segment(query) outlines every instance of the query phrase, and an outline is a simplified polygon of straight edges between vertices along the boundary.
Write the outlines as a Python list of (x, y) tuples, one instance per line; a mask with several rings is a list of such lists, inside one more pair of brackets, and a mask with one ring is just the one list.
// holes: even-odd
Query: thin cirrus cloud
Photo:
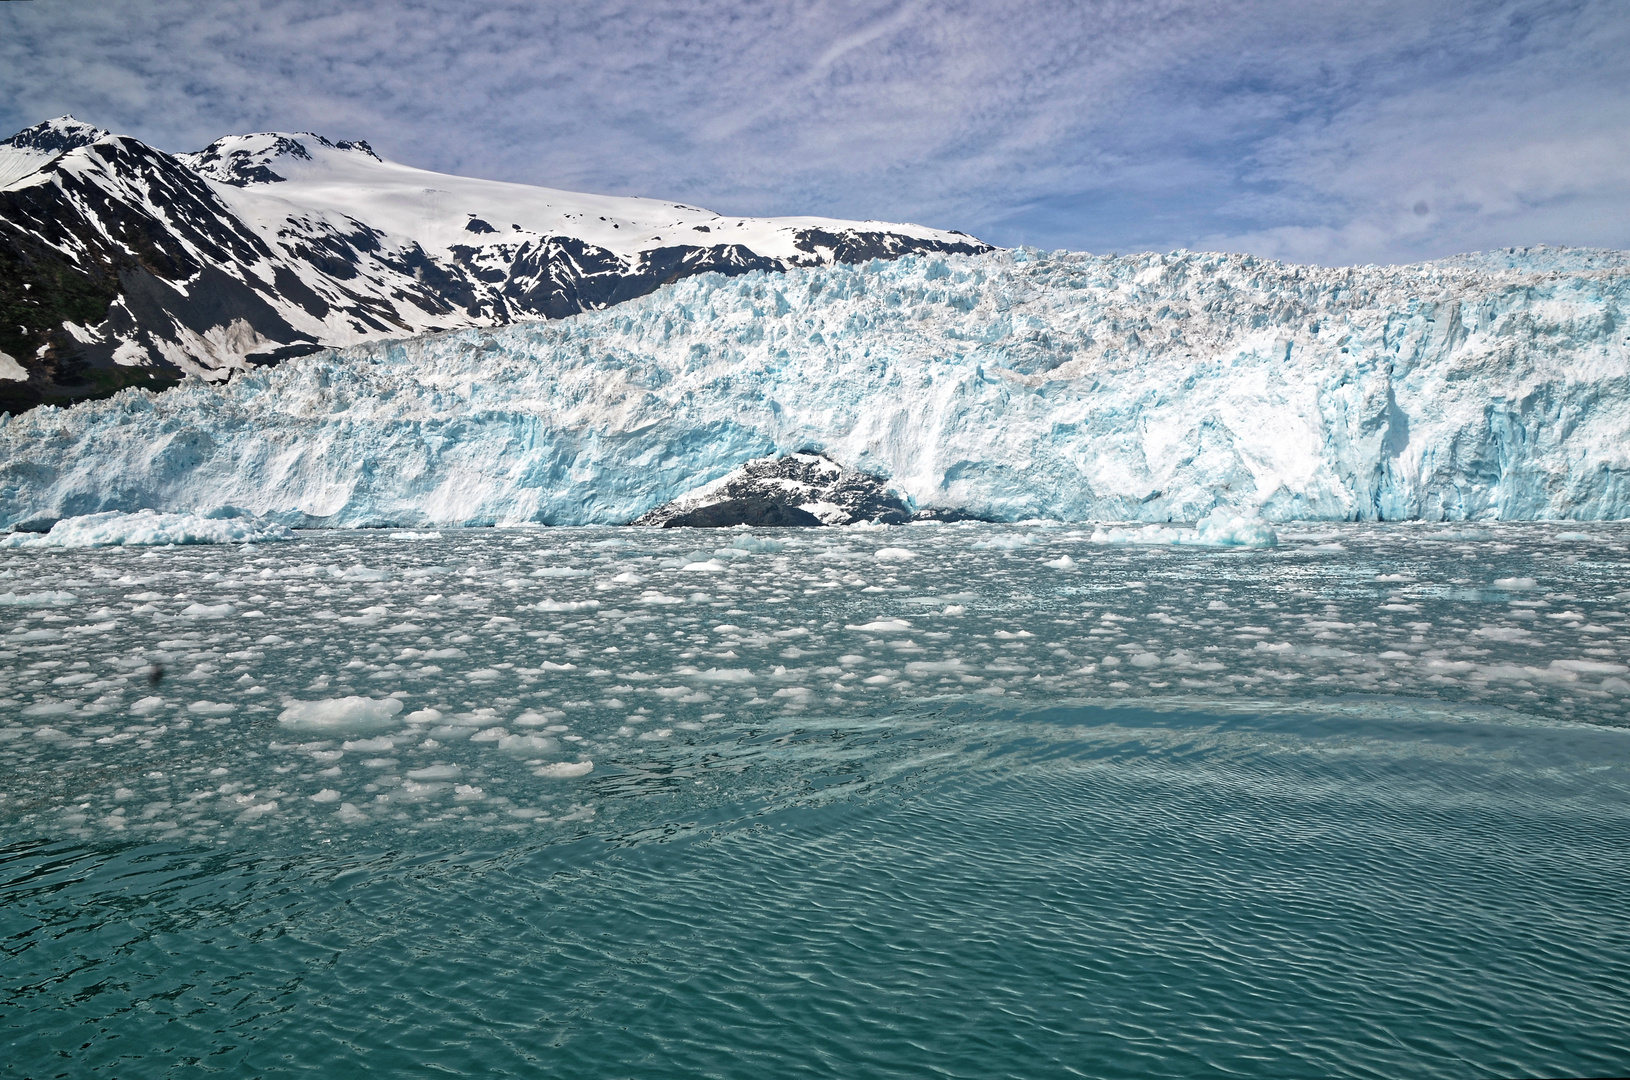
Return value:
[(1012, 3), (947, 0), (534, 3), (375, 2), (114, 0), (98, 5), (0, 4), (0, 119), (15, 129), (64, 112), (177, 151), (240, 131), (305, 129), (369, 141), (386, 156), (430, 169), (574, 189), (675, 198), (727, 212), (911, 220), (966, 231), (998, 243), (1099, 250), (1217, 248), (1313, 262), (1410, 261), (1478, 248), (1545, 243), (1630, 247), (1630, 13), (1621, 0), (1476, 0), (1470, 3), (1370, 0), (1323, 6), (1277, 0), (1118, 0)]

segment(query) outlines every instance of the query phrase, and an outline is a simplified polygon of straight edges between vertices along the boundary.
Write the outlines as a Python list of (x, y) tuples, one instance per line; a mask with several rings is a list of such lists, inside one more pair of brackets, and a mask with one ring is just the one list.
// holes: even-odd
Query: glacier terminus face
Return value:
[(625, 523), (764, 455), (812, 452), (883, 478), (908, 507), (954, 507), (989, 518), (1191, 523), (1221, 509), (1248, 519), (1615, 519), (1630, 516), (1630, 336), (1624, 313), (1630, 262), (1623, 253), (1549, 249), (1502, 251), (1407, 267), (1311, 268), (1239, 256), (1179, 252), (1120, 257), (1018, 250), (686, 279), (614, 308), (547, 323), (457, 331), (331, 351), (236, 376), (225, 386), (191, 382), (161, 394), (130, 389), (106, 400), (0, 419), (0, 526), (114, 510), (255, 514), (292, 527)]

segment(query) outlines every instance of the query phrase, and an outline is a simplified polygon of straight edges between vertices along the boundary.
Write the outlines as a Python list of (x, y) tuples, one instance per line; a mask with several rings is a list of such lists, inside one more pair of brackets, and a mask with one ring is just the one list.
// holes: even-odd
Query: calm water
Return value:
[(1289, 534), (1271, 551), (1106, 546), (1071, 528), (977, 526), (769, 533), (551, 530), (303, 535), (297, 542), (248, 548), (9, 552), (0, 558), (0, 1076), (117, 1076), (329, 1074), (639, 1076), (1558, 1076), (1630, 1072), (1629, 527), (1349, 525)]

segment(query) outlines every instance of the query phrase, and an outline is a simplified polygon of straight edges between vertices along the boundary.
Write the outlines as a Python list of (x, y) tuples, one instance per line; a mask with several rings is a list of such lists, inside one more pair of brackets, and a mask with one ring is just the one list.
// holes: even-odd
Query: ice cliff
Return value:
[(1194, 522), (1220, 508), (1286, 519), (1594, 519), (1630, 517), (1630, 253), (1536, 249), (1467, 256), (1411, 267), (1311, 268), (1228, 255), (1181, 253), (1111, 257), (1021, 250), (687, 279), (615, 308), (547, 323), (453, 332), (318, 354), (211, 386), (194, 382), (160, 394), (136, 390), (66, 409), (44, 408), (0, 422), (0, 526), (108, 510), (210, 511), (228, 505), (294, 526), (626, 522), (761, 456), (809, 450), (882, 477), (912, 506), (956, 507), (990, 517)]

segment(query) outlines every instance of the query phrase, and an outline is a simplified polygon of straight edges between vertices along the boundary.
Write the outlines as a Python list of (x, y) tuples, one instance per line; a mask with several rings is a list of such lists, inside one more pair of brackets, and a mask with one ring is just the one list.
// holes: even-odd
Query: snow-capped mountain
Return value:
[(657, 199), (606, 197), (433, 173), (383, 160), (364, 142), (332, 141), (310, 133), (232, 136), (192, 154), (170, 154), (65, 117), (29, 128), (0, 144), (0, 410), (96, 397), (128, 385), (162, 388), (189, 374), (220, 382), (236, 371), (338, 346), (435, 331), (555, 318), (608, 307), (688, 276), (891, 259), (910, 252), (975, 253), (989, 248), (968, 236), (916, 226), (813, 218), (743, 219)]
[[(686, 514), (720, 494), (754, 500), (783, 482), (817, 510), (836, 465), (880, 477), (913, 515), (927, 507), (997, 519), (1197, 521), (1221, 506), (1274, 519), (1602, 519), (1630, 517), (1630, 253), (1546, 249), (1465, 256), (1417, 266), (1328, 268), (1287, 265), (1246, 256), (1181, 253), (1112, 257), (1019, 250), (685, 279), (613, 309), (545, 323), (433, 334), (305, 357), (213, 387), (194, 383), (158, 395), (136, 390), (66, 409), (39, 409), (0, 421), (0, 527), (116, 509), (262, 514), (290, 526), (628, 522), (676, 500)], [(739, 466), (786, 454), (825, 455), (781, 476)]]

